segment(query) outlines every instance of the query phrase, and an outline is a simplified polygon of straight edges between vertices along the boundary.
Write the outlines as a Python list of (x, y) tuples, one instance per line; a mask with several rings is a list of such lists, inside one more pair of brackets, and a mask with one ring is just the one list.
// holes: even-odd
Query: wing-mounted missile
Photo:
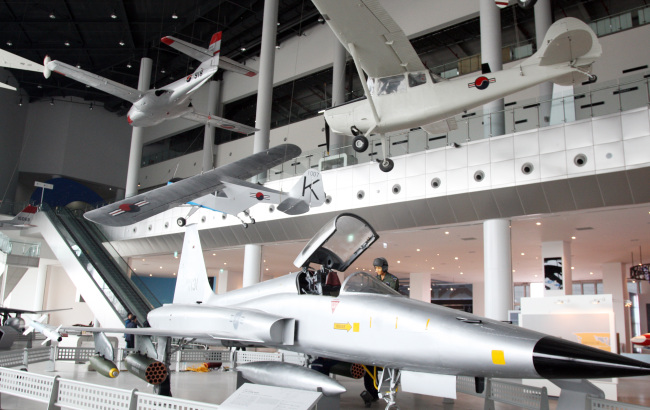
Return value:
[(632, 338), (631, 341), (634, 345), (639, 346), (647, 347), (650, 346), (650, 333), (646, 333), (646, 334), (639, 335)]
[(360, 379), (364, 376), (365, 372), (363, 365), (356, 363), (343, 362), (339, 362), (330, 367), (330, 373), (338, 375), (345, 377), (356, 379)]
[(48, 342), (55, 341), (59, 342), (62, 340), (62, 336), (60, 332), (61, 325), (56, 328), (42, 323), (47, 317), (46, 313), (38, 319), (29, 323), (23, 334), (27, 335), (34, 331), (36, 331), (46, 336), (46, 340), (40, 344), (44, 345)]
[(169, 372), (166, 365), (161, 362), (140, 354), (135, 353), (128, 355), (125, 359), (125, 365), (128, 371), (150, 384), (155, 385), (159, 385), (166, 380)]
[(303, 390), (316, 391), (320, 388), (324, 396), (332, 396), (339, 395), (346, 392), (346, 388), (338, 382), (323, 374), (317, 371), (297, 365), (291, 363), (263, 361), (264, 362), (255, 362), (238, 365), (237, 370), (241, 372), (244, 378), (254, 383), (272, 386), (292, 388)]

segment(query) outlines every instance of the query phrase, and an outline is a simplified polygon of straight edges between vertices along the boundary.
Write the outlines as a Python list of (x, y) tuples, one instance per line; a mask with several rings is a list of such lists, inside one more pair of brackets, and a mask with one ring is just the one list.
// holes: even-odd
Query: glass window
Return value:
[(391, 94), (399, 92), (402, 92), (406, 90), (406, 83), (404, 75), (397, 75), (388, 77), (380, 78), (376, 80), (377, 95)]
[(596, 288), (595, 283), (584, 283), (583, 286), (583, 291), (585, 295), (594, 295), (596, 291)]
[(409, 73), (407, 74), (408, 78), (408, 83), (409, 87), (415, 87), (426, 83), (426, 73), (424, 72), (417, 72), (413, 73)]
[(572, 294), (575, 295), (582, 295), (582, 284), (580, 283), (574, 283), (576, 282), (572, 283)]
[(393, 296), (402, 296), (382, 282), (368, 274), (364, 272), (356, 272), (345, 280), (342, 286), (341, 294), (348, 293), (360, 293), (381, 294)]
[(598, 282), (597, 284), (596, 282), (596, 290), (597, 294), (602, 294), (604, 293), (604, 289), (603, 284), (602, 282)]

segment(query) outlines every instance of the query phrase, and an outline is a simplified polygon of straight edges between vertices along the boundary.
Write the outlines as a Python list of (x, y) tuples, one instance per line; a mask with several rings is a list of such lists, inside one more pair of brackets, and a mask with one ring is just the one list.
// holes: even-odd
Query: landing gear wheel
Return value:
[(369, 145), (368, 139), (364, 136), (361, 135), (357, 136), (353, 139), (353, 149), (357, 152), (362, 152), (366, 151)]
[(250, 218), (250, 222), (251, 224), (255, 224), (256, 222), (254, 218)]
[(382, 161), (380, 161), (379, 166), (380, 170), (384, 172), (390, 172), (394, 167), (394, 163), (390, 158), (386, 158)]
[(186, 224), (186, 219), (181, 217), (177, 219), (177, 225), (180, 227), (184, 227)]
[(246, 228), (248, 227), (248, 223), (243, 223), (243, 227)]

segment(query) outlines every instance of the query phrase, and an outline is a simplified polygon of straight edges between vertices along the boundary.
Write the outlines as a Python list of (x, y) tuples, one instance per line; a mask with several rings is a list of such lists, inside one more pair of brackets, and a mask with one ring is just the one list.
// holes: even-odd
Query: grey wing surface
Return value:
[(409, 71), (422, 71), (426, 69), (403, 31), (381, 5), (375, 0), (342, 1), (322, 0), (313, 0), (314, 4), (339, 40), (349, 53), (349, 43), (354, 44), (362, 68), (371, 77), (383, 77), (400, 74)]
[(124, 85), (100, 76), (77, 68), (56, 60), (47, 63), (47, 68), (53, 71), (92, 87), (103, 91), (133, 103), (141, 97), (142, 93), (136, 89)]
[(222, 188), (224, 180), (231, 178), (244, 180), (250, 178), (293, 158), (300, 155), (301, 151), (298, 146), (291, 144), (283, 144), (201, 174), (143, 193), (85, 213), (84, 217), (89, 220), (106, 226), (126, 226), (143, 220), (177, 206), (186, 203)]
[(257, 131), (256, 128), (220, 117), (212, 115), (208, 115), (196, 112), (190, 112), (182, 115), (182, 117), (199, 123), (208, 124), (215, 127), (247, 135)]

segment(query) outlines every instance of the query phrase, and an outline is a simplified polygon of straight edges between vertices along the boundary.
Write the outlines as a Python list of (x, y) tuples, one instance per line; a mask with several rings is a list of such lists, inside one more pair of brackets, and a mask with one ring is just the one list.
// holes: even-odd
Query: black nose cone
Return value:
[(533, 361), (535, 369), (540, 376), (549, 379), (581, 378), (583, 379), (640, 376), (650, 374), (650, 364), (609, 352), (550, 336), (540, 339), (536, 344), (533, 351)]

